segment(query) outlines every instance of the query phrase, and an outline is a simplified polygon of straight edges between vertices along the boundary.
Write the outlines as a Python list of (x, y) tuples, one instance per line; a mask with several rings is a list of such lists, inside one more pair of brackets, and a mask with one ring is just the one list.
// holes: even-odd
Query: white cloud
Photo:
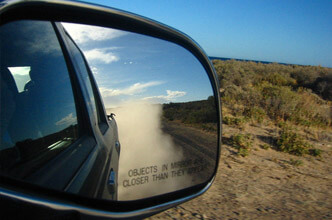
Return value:
[(26, 50), (33, 55), (36, 54), (42, 54), (56, 56), (62, 56), (62, 52), (58, 40), (50, 23), (45, 22), (41, 21), (25, 21), (21, 23), (19, 33), (15, 33), (23, 36), (28, 35), (30, 36), (26, 38), (21, 38), (18, 42), (14, 42), (18, 45), (24, 50)]
[(103, 87), (100, 88), (100, 91), (103, 97), (117, 96), (122, 95), (133, 95), (135, 94), (144, 92), (148, 87), (156, 86), (161, 84), (164, 82), (156, 81), (150, 81), (152, 82), (142, 83), (136, 83), (126, 88), (122, 89), (111, 89)]
[(91, 70), (94, 74), (98, 74), (99, 72), (98, 73), (98, 68), (94, 66), (91, 66)]
[(84, 51), (83, 52), (86, 57), (88, 61), (93, 62), (99, 62), (108, 64), (119, 60), (119, 57), (117, 56), (113, 53), (109, 51), (111, 49), (109, 48), (105, 48), (99, 49), (97, 48), (95, 49)]
[(187, 92), (181, 91), (176, 91), (166, 90), (167, 94), (167, 96), (164, 96), (168, 99), (171, 99), (181, 97), (187, 94), (185, 93)]
[(74, 40), (75, 42), (80, 43), (85, 43), (92, 40), (93, 41), (101, 41), (113, 39), (127, 34), (126, 32), (114, 29), (95, 26), (78, 24), (68, 23), (62, 23), (62, 24), (67, 31)]
[(177, 98), (184, 96), (188, 93), (187, 92), (181, 91), (176, 91), (166, 90), (167, 95), (154, 96), (148, 97), (143, 98), (143, 100), (148, 101), (154, 103), (163, 103), (173, 101)]
[[(53, 29), (48, 28), (45, 30), (40, 30), (38, 31), (42, 31), (43, 37), (39, 37), (41, 35), (37, 35), (38, 37), (34, 38), (33, 41), (27, 43), (32, 53), (43, 53), (47, 55), (61, 56), (62, 54), (61, 48), (59, 44), (58, 40), (55, 35)], [(40, 29), (42, 28), (40, 27), (39, 27)]]
[(73, 117), (73, 113), (70, 113), (70, 114), (60, 120), (55, 123), (57, 126), (62, 125), (70, 125), (76, 122), (77, 121), (77, 117)]

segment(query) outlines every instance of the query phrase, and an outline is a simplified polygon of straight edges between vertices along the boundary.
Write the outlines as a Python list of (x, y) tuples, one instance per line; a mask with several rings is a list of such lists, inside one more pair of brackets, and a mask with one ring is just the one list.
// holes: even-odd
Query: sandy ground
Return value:
[[(150, 219), (332, 219), (332, 145), (329, 139), (324, 142), (312, 142), (316, 148), (323, 150), (321, 157), (306, 156), (302, 157), (295, 156), (280, 152), (273, 149), (263, 149), (259, 147), (272, 137), (276, 132), (269, 128), (250, 126), (241, 131), (235, 128), (224, 126), (224, 142), (221, 155), (219, 168), (216, 179), (212, 186), (206, 193), (199, 197), (149, 218)], [(253, 149), (248, 157), (241, 157), (236, 154), (236, 150), (227, 144), (231, 135), (239, 132), (251, 133), (255, 138)], [(298, 166), (292, 165), (291, 160), (295, 161), (298, 160), (302, 161), (302, 165)]]

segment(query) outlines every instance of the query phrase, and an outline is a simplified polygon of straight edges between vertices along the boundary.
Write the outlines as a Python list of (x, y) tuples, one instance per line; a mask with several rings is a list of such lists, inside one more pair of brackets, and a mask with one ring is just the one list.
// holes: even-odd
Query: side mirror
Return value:
[(185, 35), (165, 25), (128, 13), (109, 8), (72, 2), (25, 1), (7, 4), (0, 8), (1, 68), (1, 98), (0, 195), (3, 200), (36, 207), (41, 209), (46, 208), (62, 213), (76, 211), (87, 216), (117, 218), (146, 217), (191, 199), (205, 192), (212, 184), (218, 167), (221, 138), (221, 112), (219, 91), (216, 74), (208, 58), (201, 48)]
[(114, 116), (117, 116), (113, 113), (112, 113), (108, 115), (107, 114), (108, 119), (114, 119)]

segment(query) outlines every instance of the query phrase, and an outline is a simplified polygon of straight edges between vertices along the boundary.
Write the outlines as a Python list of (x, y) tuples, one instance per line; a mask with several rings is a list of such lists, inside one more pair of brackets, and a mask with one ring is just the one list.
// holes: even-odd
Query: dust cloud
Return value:
[(181, 147), (175, 146), (170, 135), (166, 134), (162, 131), (162, 125), (161, 121), (162, 115), (162, 105), (158, 104), (152, 104), (141, 102), (137, 102), (127, 104), (120, 108), (112, 109), (116, 116), (121, 147), (118, 182), (118, 200), (133, 200), (161, 194), (183, 188), (187, 181), (186, 177), (178, 178), (165, 178), (165, 176), (153, 176), (161, 173), (163, 169), (162, 165), (171, 163), (177, 161), (181, 161), (183, 154)]

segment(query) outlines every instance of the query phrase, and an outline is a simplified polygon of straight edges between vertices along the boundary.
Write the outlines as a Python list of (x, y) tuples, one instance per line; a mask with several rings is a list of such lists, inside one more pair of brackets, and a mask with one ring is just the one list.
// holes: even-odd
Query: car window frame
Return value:
[[(67, 185), (63, 190), (67, 192), (83, 195), (84, 197), (89, 196), (93, 197), (100, 191), (102, 180), (105, 175), (103, 172), (97, 173), (94, 171), (106, 162), (107, 156), (104, 152), (105, 150), (100, 141), (102, 137), (108, 130), (109, 126), (107, 122), (102, 122), (97, 125), (93, 112), (89, 108), (88, 102), (90, 101), (85, 87), (85, 83), (70, 47), (67, 36), (63, 27), (60, 22), (53, 22), (58, 35), (58, 39), (62, 47), (65, 60), (66, 60), (69, 73), (72, 77), (73, 89), (75, 89), (78, 96), (78, 101), (80, 106), (82, 119), (84, 123), (82, 127), (82, 137), (85, 141), (80, 144), (79, 146), (90, 143), (89, 150), (90, 150), (80, 167)], [(93, 77), (90, 68), (87, 68), (93, 92), (96, 92), (96, 85)], [(88, 65), (86, 60), (79, 47), (77, 47), (76, 43), (73, 41), (80, 53), (86, 65)], [(95, 97), (96, 104), (102, 105), (103, 106), (99, 97)], [(101, 113), (102, 118), (106, 121), (106, 114)], [(88, 118), (90, 120), (83, 120)]]
[[(86, 69), (88, 76), (89, 81), (91, 85), (96, 107), (97, 118), (97, 122), (92, 121), (93, 125), (94, 123), (98, 124), (98, 126), (102, 134), (105, 134), (109, 127), (110, 127), (108, 123), (107, 122), (107, 116), (101, 96), (96, 82), (88, 62), (85, 57), (84, 54), (80, 48), (72, 38), (69, 33), (65, 30), (61, 23), (57, 22), (57, 24), (56, 22), (57, 28), (61, 29), (60, 33), (64, 40), (65, 41), (71, 41), (75, 47), (79, 52), (84, 62), (84, 68)], [(75, 69), (79, 76), (83, 84), (84, 80), (81, 71), (80, 73), (80, 68), (77, 66), (79, 65), (76, 61), (73, 54), (74, 54), (69, 44), (69, 42), (65, 42), (68, 50), (70, 54), (71, 58), (75, 63), (74, 66), (76, 65)], [(89, 93), (87, 90), (85, 96), (85, 101), (88, 102), (89, 100)]]

